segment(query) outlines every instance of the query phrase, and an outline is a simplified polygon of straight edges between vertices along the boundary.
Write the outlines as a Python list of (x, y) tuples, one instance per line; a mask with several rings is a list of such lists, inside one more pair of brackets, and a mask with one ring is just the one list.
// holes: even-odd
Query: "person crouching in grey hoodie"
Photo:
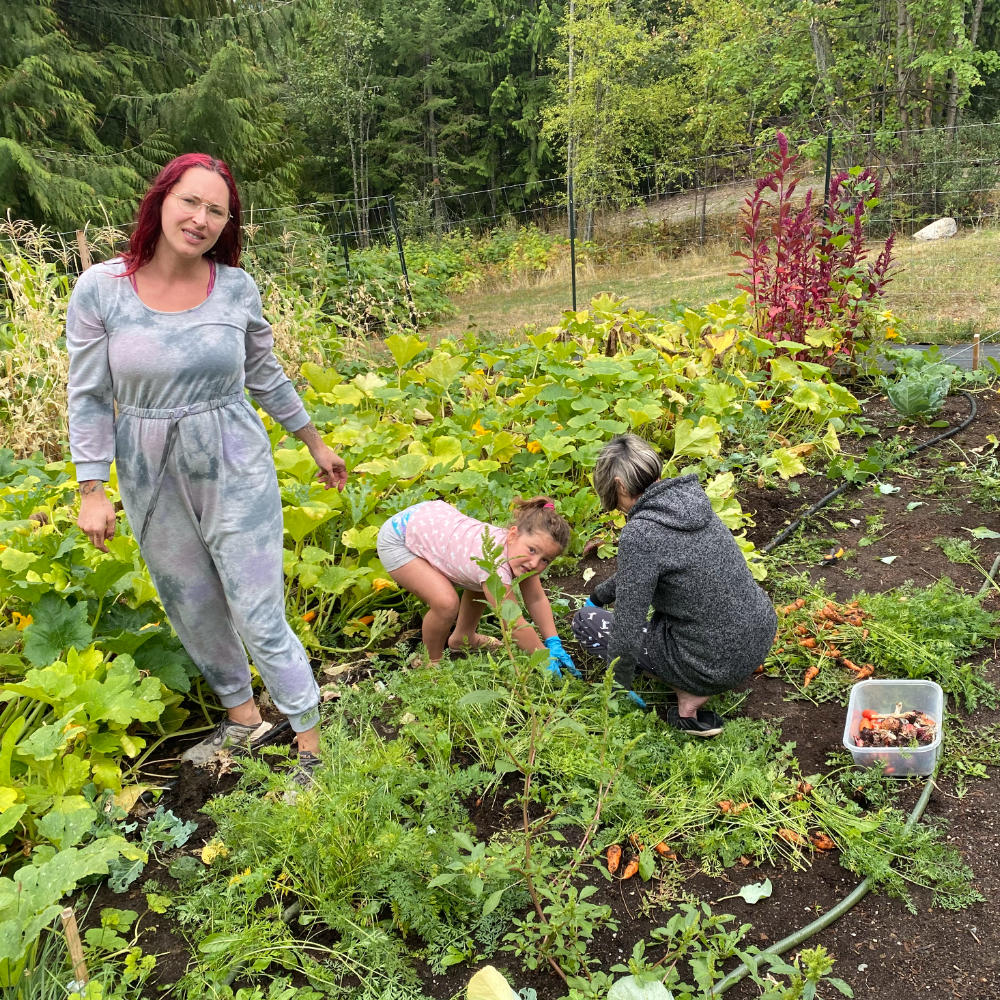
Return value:
[[(591, 597), (575, 615), (571, 626), (580, 644), (614, 665), (614, 678), (642, 708), (647, 706), (632, 689), (636, 670), (647, 670), (676, 691), (677, 705), (668, 707), (667, 721), (683, 732), (706, 737), (721, 733), (723, 721), (715, 712), (701, 708), (711, 695), (733, 688), (746, 680), (764, 660), (775, 638), (778, 618), (769, 598), (753, 579), (745, 559), (729, 529), (720, 520), (694, 474), (661, 481), (662, 461), (648, 443), (633, 434), (614, 437), (599, 453), (592, 480), (605, 510), (620, 509), (628, 516), (618, 543), (617, 574), (596, 586)], [(613, 602), (615, 614), (604, 609)]]

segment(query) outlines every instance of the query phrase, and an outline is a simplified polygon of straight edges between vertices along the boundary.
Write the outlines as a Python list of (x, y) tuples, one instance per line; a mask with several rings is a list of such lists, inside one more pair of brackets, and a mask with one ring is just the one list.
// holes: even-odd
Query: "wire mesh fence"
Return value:
[[(566, 177), (554, 177), (472, 191), (448, 192), (435, 184), (420, 198), (349, 197), (284, 206), (251, 206), (244, 212), (243, 233), (250, 268), (293, 278), (306, 272), (323, 274), (331, 298), (349, 298), (366, 283), (380, 283), (397, 295), (406, 283), (407, 255), (418, 245), (437, 245), (461, 234), (466, 240), (531, 228), (566, 239), (570, 233)], [(590, 252), (579, 279), (581, 299), (597, 288), (596, 265), (631, 269), (640, 281), (644, 270), (637, 262), (681, 257), (695, 251), (715, 257), (711, 266), (723, 276), (739, 267), (728, 255), (740, 248), (743, 203), (766, 167), (774, 144), (761, 142), (707, 155), (660, 162), (641, 170), (602, 168), (599, 176), (576, 177), (576, 236)], [(1000, 122), (947, 129), (816, 135), (799, 144), (800, 198), (812, 187), (815, 202), (821, 201), (827, 175), (858, 168), (871, 168), (881, 183), (880, 198), (867, 219), (867, 232), (874, 240), (893, 232), (905, 238), (934, 218), (952, 216), (962, 230), (1000, 227)], [(70, 232), (42, 232), (49, 257), (68, 272), (79, 273), (86, 253), (101, 261), (126, 247), (131, 223), (106, 219)], [(1000, 271), (1000, 241), (985, 245), (980, 259), (987, 276)], [(937, 264), (942, 269), (966, 267), (964, 256), (943, 254)], [(969, 274), (966, 294), (974, 294), (983, 276)]]

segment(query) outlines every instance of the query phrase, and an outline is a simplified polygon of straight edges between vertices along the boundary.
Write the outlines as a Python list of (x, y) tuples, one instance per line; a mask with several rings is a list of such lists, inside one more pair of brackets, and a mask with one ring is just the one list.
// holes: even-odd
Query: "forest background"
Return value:
[[(265, 211), (294, 206), (301, 215), (318, 203), (347, 196), (361, 216), (370, 201), (391, 193), (427, 222), (447, 223), (449, 195), (480, 190), (502, 192), (503, 208), (511, 212), (553, 193), (546, 179), (564, 175), (571, 160), (580, 205), (612, 201), (624, 206), (651, 186), (669, 190), (677, 164), (741, 147), (765, 146), (779, 127), (793, 140), (864, 133), (871, 149), (898, 150), (903, 132), (911, 151), (947, 129), (960, 141), (961, 125), (996, 120), (1000, 102), (1000, 6), (973, 0), (426, 0), (419, 3), (360, 0), (6, 0), (6, 31), (0, 37), (0, 205), (11, 217), (58, 229), (127, 221), (150, 176), (171, 156), (197, 148), (225, 158), (238, 174), (246, 207)], [(979, 136), (976, 156), (1000, 159), (1000, 149), (984, 150)]]

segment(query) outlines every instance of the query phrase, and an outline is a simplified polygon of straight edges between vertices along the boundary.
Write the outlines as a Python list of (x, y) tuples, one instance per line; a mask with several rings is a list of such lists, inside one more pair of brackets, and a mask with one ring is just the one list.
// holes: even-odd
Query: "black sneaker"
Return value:
[(721, 733), (724, 725), (722, 718), (714, 711), (702, 709), (698, 710), (695, 717), (680, 716), (678, 706), (673, 704), (667, 708), (666, 719), (669, 724), (680, 731), (692, 735), (702, 737), (713, 737)]
[(219, 758), (231, 754), (236, 755), (249, 753), (261, 746), (274, 741), (282, 727), (266, 722), (253, 725), (240, 724), (227, 718), (223, 719), (209, 736), (191, 747), (181, 755), (181, 760), (200, 766), (204, 766)]

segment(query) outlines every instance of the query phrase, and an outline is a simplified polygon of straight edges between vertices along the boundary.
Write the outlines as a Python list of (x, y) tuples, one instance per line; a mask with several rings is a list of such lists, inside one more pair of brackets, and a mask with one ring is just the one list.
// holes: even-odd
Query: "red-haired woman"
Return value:
[(244, 390), (269, 414), (308, 446), (325, 487), (344, 488), (346, 465), (322, 440), (273, 354), (273, 339), (254, 280), (241, 268), (240, 199), (227, 164), (203, 154), (184, 154), (167, 163), (142, 200), (128, 251), (81, 274), (68, 310), (70, 444), (81, 492), (79, 526), (101, 551), (115, 532), (115, 512), (103, 489), (114, 459), (122, 502), (165, 609), (181, 641), (228, 712), (214, 733), (183, 755), (195, 764), (207, 763), (228, 748), (250, 748), (268, 741), (269, 729), (253, 699), (247, 649), (275, 703), (298, 735), (297, 779), (306, 783), (318, 760), (318, 689), (305, 651), (285, 620), (282, 568), (282, 511), (268, 435)]

